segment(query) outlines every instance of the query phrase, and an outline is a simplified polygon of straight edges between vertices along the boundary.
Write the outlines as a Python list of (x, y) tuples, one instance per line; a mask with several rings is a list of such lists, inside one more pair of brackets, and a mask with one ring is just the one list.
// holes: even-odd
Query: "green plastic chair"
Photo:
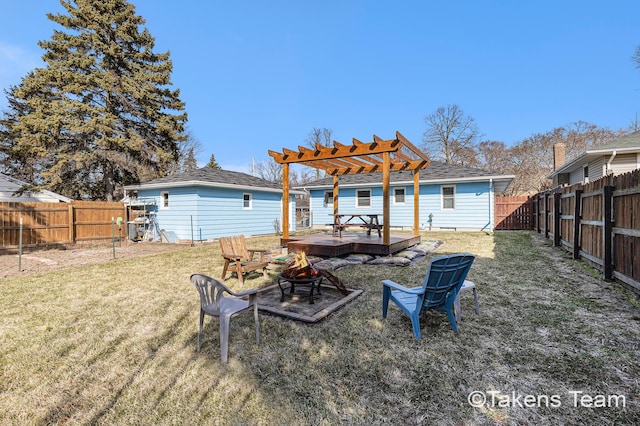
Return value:
[(393, 301), (411, 320), (413, 328), (413, 332), (416, 339), (421, 339), (419, 318), (420, 314), (428, 310), (445, 310), (453, 329), (456, 333), (458, 329), (454, 313), (454, 303), (475, 258), (473, 254), (456, 254), (433, 258), (422, 286), (412, 288), (408, 288), (389, 280), (382, 280), (383, 289), (382, 312), (383, 319), (387, 317), (389, 300)]
[[(220, 324), (220, 337), (221, 359), (224, 364), (228, 361), (228, 340), (231, 317), (236, 314), (253, 309), (255, 321), (256, 335), (256, 343), (259, 343), (259, 325), (257, 296), (258, 290), (254, 289), (244, 291), (237, 293), (232, 291), (217, 279), (201, 274), (193, 274), (190, 278), (191, 282), (196, 288), (200, 296), (200, 312), (198, 338), (198, 352), (201, 348), (201, 338), (205, 314), (206, 315), (219, 318)], [(228, 294), (233, 297), (228, 297), (223, 294)]]

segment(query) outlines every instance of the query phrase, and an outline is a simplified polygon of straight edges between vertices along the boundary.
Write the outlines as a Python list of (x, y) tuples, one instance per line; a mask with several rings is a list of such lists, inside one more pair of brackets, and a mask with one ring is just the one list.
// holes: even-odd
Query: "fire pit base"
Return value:
[(320, 286), (323, 279), (323, 275), (319, 275), (308, 278), (291, 278), (278, 274), (278, 285), (280, 289), (281, 293), (281, 297), (280, 302), (284, 302), (285, 296), (285, 287), (283, 287), (283, 283), (289, 282), (290, 286), (290, 294), (294, 294), (296, 285), (310, 285), (309, 300), (309, 304), (314, 304), (314, 289), (316, 289), (319, 296), (321, 294), (320, 290)]

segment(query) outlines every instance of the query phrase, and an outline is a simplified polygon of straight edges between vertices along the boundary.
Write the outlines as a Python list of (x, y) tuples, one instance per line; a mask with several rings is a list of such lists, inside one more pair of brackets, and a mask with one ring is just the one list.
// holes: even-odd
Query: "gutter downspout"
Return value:
[(494, 225), (492, 222), (492, 215), (491, 211), (492, 203), (492, 192), (493, 180), (494, 179), (490, 178), (489, 185), (489, 194), (488, 192), (489, 207), (488, 212), (489, 210), (489, 216), (490, 232), (494, 233)]
[(479, 231), (483, 231), (487, 228), (489, 228), (489, 232), (493, 233), (494, 231), (494, 225), (496, 225), (492, 223), (492, 192), (493, 180), (491, 177), (489, 181), (488, 202), (488, 223)]
[(614, 150), (609, 160), (607, 161), (606, 166), (605, 175), (608, 175), (611, 170), (611, 164), (617, 154), (617, 151)]

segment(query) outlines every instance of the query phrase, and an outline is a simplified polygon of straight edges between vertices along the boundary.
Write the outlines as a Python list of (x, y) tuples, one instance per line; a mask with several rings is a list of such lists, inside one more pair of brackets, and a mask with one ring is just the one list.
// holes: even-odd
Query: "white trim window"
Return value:
[(402, 187), (395, 187), (397, 188), (393, 188), (393, 204), (405, 204), (406, 202), (406, 188)]
[(160, 194), (160, 208), (163, 209), (168, 209), (169, 207), (169, 192), (167, 191), (162, 191)]
[(252, 194), (250, 193), (243, 193), (243, 200), (242, 209), (245, 210), (251, 210), (252, 208)]
[(356, 207), (363, 208), (367, 208), (371, 207), (371, 190), (369, 189), (360, 189), (356, 190)]
[(441, 188), (441, 210), (455, 210), (455, 203), (456, 189), (455, 185), (446, 185), (448, 186), (443, 185)]

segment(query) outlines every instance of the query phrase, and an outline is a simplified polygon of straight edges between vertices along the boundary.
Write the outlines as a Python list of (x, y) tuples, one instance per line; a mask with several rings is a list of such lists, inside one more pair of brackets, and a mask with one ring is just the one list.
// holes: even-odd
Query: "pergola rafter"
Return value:
[(323, 146), (317, 143), (314, 148), (298, 146), (298, 151), (283, 148), (282, 152), (268, 151), (275, 161), (283, 166), (283, 237), (288, 239), (289, 217), (289, 190), (288, 177), (290, 164), (299, 164), (323, 170), (329, 175), (334, 176), (334, 213), (338, 214), (338, 177), (342, 175), (378, 172), (383, 172), (383, 239), (385, 244), (389, 244), (389, 175), (390, 171), (414, 170), (414, 234), (418, 235), (419, 224), (418, 213), (419, 196), (418, 179), (419, 170), (428, 167), (430, 158), (397, 131), (395, 139), (384, 140), (375, 135), (372, 142), (365, 143), (353, 138), (351, 146), (334, 141), (332, 147)]

